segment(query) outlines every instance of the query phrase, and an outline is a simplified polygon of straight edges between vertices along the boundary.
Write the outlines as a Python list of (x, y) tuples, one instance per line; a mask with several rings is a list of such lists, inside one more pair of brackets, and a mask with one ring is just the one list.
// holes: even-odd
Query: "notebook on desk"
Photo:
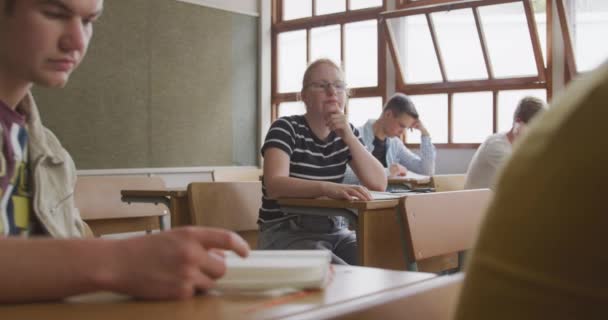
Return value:
[(227, 273), (216, 282), (215, 289), (222, 291), (259, 291), (277, 289), (322, 289), (330, 279), (331, 271), (330, 265), (332, 252), (324, 250), (253, 250), (247, 258), (242, 258), (231, 252), (226, 253)]

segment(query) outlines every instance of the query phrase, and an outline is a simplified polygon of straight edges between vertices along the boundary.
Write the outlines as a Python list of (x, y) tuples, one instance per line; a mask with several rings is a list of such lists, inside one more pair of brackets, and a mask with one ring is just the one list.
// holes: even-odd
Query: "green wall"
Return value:
[(56, 134), (73, 157), (79, 169), (240, 165), (255, 165), (257, 161), (257, 75), (258, 47), (257, 34), (258, 18), (170, 0), (106, 0), (104, 14), (95, 25), (94, 36), (86, 58), (63, 91), (35, 88), (34, 92), (44, 123)]

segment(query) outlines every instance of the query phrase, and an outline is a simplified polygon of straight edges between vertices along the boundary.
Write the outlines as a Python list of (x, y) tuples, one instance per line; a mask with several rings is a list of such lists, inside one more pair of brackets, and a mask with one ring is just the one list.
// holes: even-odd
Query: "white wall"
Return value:
[(214, 8), (238, 13), (243, 14), (255, 16), (259, 16), (258, 0), (175, 0), (177, 1), (191, 3)]

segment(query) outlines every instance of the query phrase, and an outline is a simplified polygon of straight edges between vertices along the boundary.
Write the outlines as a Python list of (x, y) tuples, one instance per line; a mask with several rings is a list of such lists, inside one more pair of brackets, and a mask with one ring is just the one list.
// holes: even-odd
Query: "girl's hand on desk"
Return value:
[(362, 186), (356, 185), (351, 185), (335, 183), (328, 183), (324, 185), (324, 189), (323, 193), (328, 197), (334, 199), (355, 200), (357, 199), (367, 201), (372, 201), (372, 196), (368, 189)]
[(248, 244), (238, 235), (230, 231), (212, 228), (192, 227), (184, 227), (146, 236), (117, 241), (113, 242), (114, 258), (108, 264), (106, 277), (108, 289), (140, 298), (151, 299), (181, 299), (188, 298), (194, 295), (196, 291), (210, 289), (214, 284), (215, 280), (223, 276), (226, 271), (226, 267), (223, 255), (219, 254), (217, 249), (231, 250), (242, 256), (247, 256), (249, 251)]

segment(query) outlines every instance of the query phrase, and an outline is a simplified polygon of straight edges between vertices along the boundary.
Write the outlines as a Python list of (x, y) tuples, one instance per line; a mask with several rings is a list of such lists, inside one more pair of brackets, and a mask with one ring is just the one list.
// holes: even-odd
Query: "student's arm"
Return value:
[(386, 171), (382, 165), (365, 147), (354, 133), (346, 116), (341, 111), (330, 115), (326, 121), (329, 128), (342, 138), (345, 143), (349, 147), (352, 158), (349, 164), (359, 179), (362, 185), (372, 190), (379, 191), (386, 191), (387, 183)]
[(420, 130), (421, 133), (420, 156), (405, 147), (402, 142), (394, 145), (397, 147), (396, 154), (396, 161), (407, 169), (420, 174), (433, 175), (435, 171), (436, 150), (431, 141), (431, 138), (427, 130), (420, 121), (417, 121), (413, 128)]
[(298, 197), (299, 198), (315, 198), (325, 196), (336, 199), (345, 199), (350, 200), (354, 197), (365, 200), (371, 200), (371, 196), (367, 190), (360, 186), (318, 181), (307, 180), (289, 177), (289, 165), (290, 159), (288, 154), (284, 151), (278, 148), (271, 147), (264, 150), (264, 179), (267, 195), (271, 198)]
[(232, 250), (243, 256), (247, 256), (249, 248), (245, 241), (232, 232), (218, 229), (191, 227), (185, 227), (147, 236), (118, 240), (96, 239), (28, 239), (0, 238), (0, 303), (28, 302), (60, 299), (72, 295), (102, 290), (123, 293), (139, 298), (152, 299), (180, 299), (191, 297), (197, 289), (208, 289), (214, 284), (214, 280), (225, 274), (226, 267), (222, 257), (209, 249), (221, 249)]

